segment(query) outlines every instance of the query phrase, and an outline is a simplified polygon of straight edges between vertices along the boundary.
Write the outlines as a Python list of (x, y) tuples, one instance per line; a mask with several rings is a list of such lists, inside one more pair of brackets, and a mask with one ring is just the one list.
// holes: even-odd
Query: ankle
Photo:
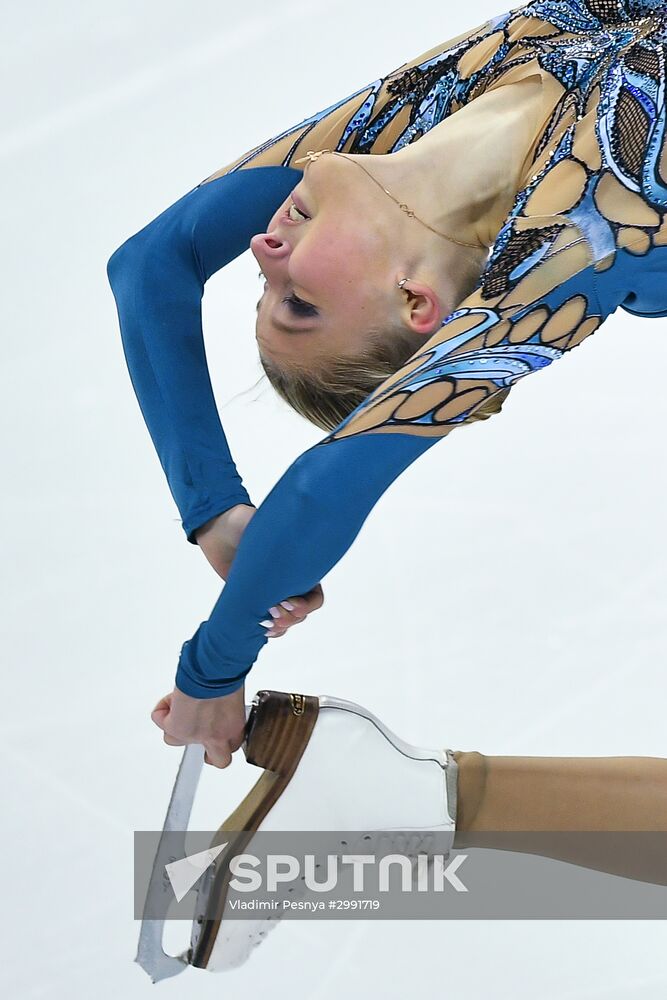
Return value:
[(462, 832), (472, 830), (485, 796), (488, 767), (486, 757), (480, 753), (473, 751), (468, 752), (454, 752), (453, 756), (458, 766), (457, 818), (456, 826), (457, 832)]

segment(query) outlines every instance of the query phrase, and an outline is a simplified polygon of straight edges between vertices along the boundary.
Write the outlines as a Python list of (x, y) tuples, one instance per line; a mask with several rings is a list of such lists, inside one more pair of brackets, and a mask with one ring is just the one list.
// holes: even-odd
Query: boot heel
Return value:
[(269, 771), (286, 776), (292, 774), (308, 743), (318, 716), (319, 702), (317, 697), (263, 689), (255, 696), (248, 721), (243, 749), (248, 762)]
[(234, 854), (245, 850), (253, 835), (287, 786), (309, 741), (317, 719), (319, 708), (319, 697), (264, 690), (255, 695), (247, 722), (243, 748), (247, 761), (263, 769), (263, 773), (236, 809), (218, 829), (211, 846), (227, 841), (229, 846), (222, 856), (213, 879), (203, 883), (198, 895), (199, 914), (193, 924), (189, 961), (195, 967), (206, 968), (214, 947), (224, 910), (230, 877), (228, 861)]

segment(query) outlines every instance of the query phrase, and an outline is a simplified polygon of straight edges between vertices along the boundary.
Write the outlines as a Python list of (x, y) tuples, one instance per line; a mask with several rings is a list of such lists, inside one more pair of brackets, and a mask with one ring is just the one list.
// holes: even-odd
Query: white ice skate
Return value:
[[(399, 738), (366, 708), (340, 698), (260, 691), (249, 708), (244, 751), (247, 761), (264, 769), (258, 781), (217, 832), (213, 844), (228, 844), (200, 883), (190, 948), (182, 956), (167, 956), (162, 947), (162, 920), (143, 920), (137, 960), (155, 981), (177, 974), (189, 965), (215, 972), (240, 966), (277, 921), (274, 914), (262, 919), (235, 919), (226, 904), (231, 875), (226, 861), (239, 853), (251, 853), (253, 834), (266, 831), (358, 831), (368, 851), (386, 831), (414, 831), (422, 835), (444, 832), (451, 848), (455, 832), (457, 768), (450, 750), (416, 748)], [(166, 819), (164, 831), (186, 828), (202, 764), (203, 748), (187, 746)], [(158, 850), (146, 904), (168, 890), (164, 874), (164, 858)]]

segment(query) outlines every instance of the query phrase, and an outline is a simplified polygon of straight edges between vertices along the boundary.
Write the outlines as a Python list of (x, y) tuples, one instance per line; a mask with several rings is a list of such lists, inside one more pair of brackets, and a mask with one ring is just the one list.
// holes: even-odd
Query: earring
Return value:
[(402, 291), (404, 287), (404, 286), (407, 281), (412, 279), (405, 277), (397, 282), (397, 287), (399, 287)]

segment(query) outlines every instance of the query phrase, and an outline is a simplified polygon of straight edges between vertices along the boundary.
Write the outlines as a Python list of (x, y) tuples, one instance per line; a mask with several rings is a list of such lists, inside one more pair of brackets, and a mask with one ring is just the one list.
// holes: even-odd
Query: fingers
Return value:
[(164, 743), (170, 746), (185, 746), (185, 743), (170, 736), (166, 732), (162, 734)]
[(275, 638), (284, 635), (288, 628), (305, 620), (308, 614), (322, 607), (324, 600), (321, 584), (317, 584), (305, 594), (292, 597), (269, 609), (271, 618), (259, 623), (268, 628), (271, 624), (270, 630), (266, 633), (268, 638)]
[[(231, 747), (229, 742), (222, 744), (206, 744), (205, 749), (204, 762), (213, 766), (220, 768), (226, 768), (231, 763), (232, 757), (232, 749), (235, 750), (241, 745), (242, 740), (238, 742), (238, 746)], [(182, 747), (187, 745), (186, 742), (175, 738), (164, 731), (163, 736), (163, 741), (166, 745), (176, 747)]]
[(164, 697), (160, 700), (151, 714), (151, 719), (163, 732), (163, 742), (170, 746), (184, 746), (186, 744), (170, 735), (166, 732), (167, 718), (171, 709), (171, 694)]
[[(204, 762), (211, 765), (222, 769), (228, 767), (232, 759), (232, 749), (237, 750), (242, 741), (239, 741), (238, 746), (230, 747), (230, 743), (220, 744), (207, 744), (205, 748)], [(169, 746), (180, 747), (187, 745), (184, 741), (176, 739), (165, 732), (163, 735), (163, 742)]]
[(152, 721), (162, 732), (163, 742), (170, 747), (182, 747), (193, 744), (203, 745), (205, 753), (204, 759), (207, 764), (223, 769), (230, 765), (233, 753), (242, 745), (245, 737), (246, 721), (244, 686), (229, 694), (203, 700), (189, 697), (176, 688), (158, 702), (151, 714)]
[(324, 602), (324, 596), (321, 584), (317, 583), (305, 596), (308, 602), (308, 610), (311, 611), (320, 609)]
[(183, 746), (187, 744), (168, 734), (166, 730), (167, 718), (171, 709), (171, 695), (168, 695), (160, 700), (151, 714), (152, 721), (163, 731), (163, 742), (170, 746)]
[(213, 766), (223, 769), (227, 767), (231, 762), (232, 758), (228, 744), (224, 745), (216, 744), (207, 744), (205, 749), (204, 762)]
[(171, 693), (160, 699), (151, 714), (151, 719), (159, 728), (164, 729), (164, 723), (170, 711), (172, 694)]

